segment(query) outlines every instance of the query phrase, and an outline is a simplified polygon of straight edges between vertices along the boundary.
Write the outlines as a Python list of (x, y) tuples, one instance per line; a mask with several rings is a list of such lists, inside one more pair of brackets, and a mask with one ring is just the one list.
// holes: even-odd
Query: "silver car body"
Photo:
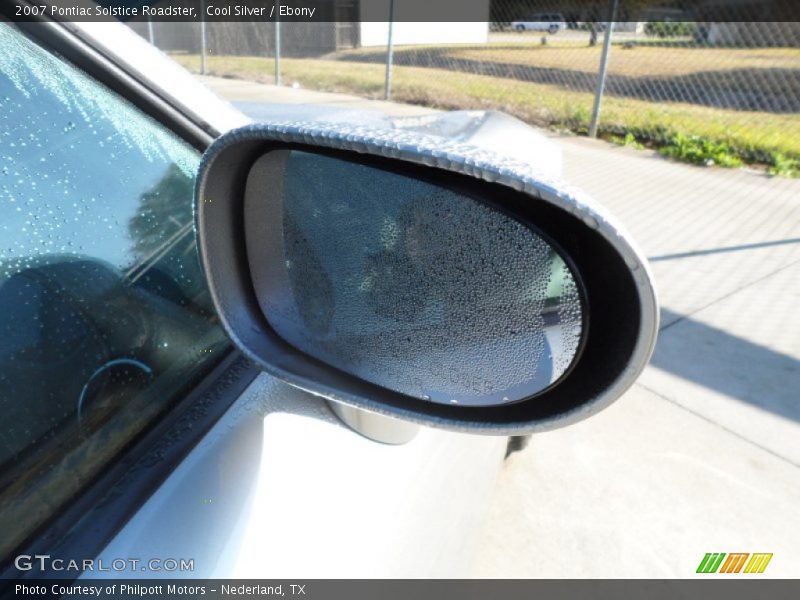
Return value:
[[(346, 427), (324, 401), (261, 373), (97, 557), (109, 564), (116, 558), (193, 558), (194, 572), (161, 574), (170, 577), (462, 577), (468, 575), (472, 554), (504, 455), (507, 438), (479, 436), (423, 429), (407, 444), (391, 445), (374, 442)], [(200, 85), (194, 77), (122, 25), (74, 22), (66, 27), (162, 93), (192, 121), (210, 123), (219, 134), (250, 119)], [(516, 157), (540, 158), (540, 167), (556, 177), (560, 171), (560, 153), (554, 144), (532, 129), (503, 115), (458, 114), (415, 122), (393, 123), (377, 115), (365, 116), (388, 127), (410, 127), (449, 136), (469, 136), (474, 141)], [(505, 149), (492, 127), (476, 126), (488, 120), (515, 128), (516, 145)], [(341, 113), (305, 108), (321, 120), (351, 118)], [(131, 570), (107, 574), (115, 577), (160, 576)], [(290, 118), (288, 114), (276, 107), (276, 119)]]

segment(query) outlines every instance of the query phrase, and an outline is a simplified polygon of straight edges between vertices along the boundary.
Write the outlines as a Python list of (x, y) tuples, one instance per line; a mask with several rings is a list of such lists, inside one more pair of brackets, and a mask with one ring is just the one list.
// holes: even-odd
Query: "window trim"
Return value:
[[(95, 558), (227, 410), (257, 376), (259, 370), (237, 350), (232, 347), (197, 385), (164, 414), (160, 420), (146, 427), (109, 466), (42, 526), (32, 532), (26, 541), (6, 557), (0, 557), (0, 591), (19, 579), (37, 577), (35, 572), (20, 572), (14, 566), (14, 557), (20, 554), (48, 554), (54, 558)], [(56, 53), (160, 123), (202, 153), (219, 134), (210, 124), (158, 88), (120, 59), (103, 53), (102, 49), (71, 23), (43, 20), (33, 23), (15, 23), (17, 27), (43, 47)], [(0, 19), (15, 6), (28, 3), (14, 0), (0, 5)], [(64, 580), (79, 577), (80, 572), (64, 572)]]

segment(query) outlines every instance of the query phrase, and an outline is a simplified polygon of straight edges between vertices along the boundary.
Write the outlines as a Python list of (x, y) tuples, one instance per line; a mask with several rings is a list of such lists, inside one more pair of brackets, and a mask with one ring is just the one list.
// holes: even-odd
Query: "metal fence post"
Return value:
[(151, 45), (155, 46), (154, 25), (151, 17), (148, 17), (148, 33), (149, 41)]
[(200, 35), (201, 39), (201, 60), (200, 73), (205, 76), (206, 73), (206, 32), (205, 9), (205, 2), (201, 1)]
[(389, 100), (391, 96), (392, 76), (393, 56), (393, 36), (394, 8), (394, 0), (390, 0), (389, 7), (388, 37), (387, 40), (387, 52), (384, 96), (386, 100)]
[(275, 26), (275, 86), (281, 86), (281, 23), (278, 16), (276, 17)]
[(589, 131), (589, 136), (593, 138), (597, 136), (602, 98), (604, 91), (613, 29), (616, 16), (618, 0), (611, 0), (611, 9), (609, 21), (606, 24), (606, 28), (598, 78), (594, 101), (592, 116)]

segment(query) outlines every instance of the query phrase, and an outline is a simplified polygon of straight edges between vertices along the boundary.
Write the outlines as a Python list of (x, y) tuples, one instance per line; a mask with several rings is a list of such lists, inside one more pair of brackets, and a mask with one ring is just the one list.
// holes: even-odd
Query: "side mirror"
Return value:
[(267, 372), (289, 383), (330, 400), (385, 415), (452, 430), (507, 435), (557, 427), (587, 417), (615, 400), (632, 384), (651, 356), (658, 326), (657, 301), (646, 261), (617, 223), (598, 205), (557, 182), (541, 180), (531, 166), (491, 155), (472, 146), (403, 131), (351, 129), (338, 125), (280, 126), (260, 124), (229, 132), (213, 143), (204, 156), (196, 190), (196, 216), (202, 261), (219, 318), (235, 344)]

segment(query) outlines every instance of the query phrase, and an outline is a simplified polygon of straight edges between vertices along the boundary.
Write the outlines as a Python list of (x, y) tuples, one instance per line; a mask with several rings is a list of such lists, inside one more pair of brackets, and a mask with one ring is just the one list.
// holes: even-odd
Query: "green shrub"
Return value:
[(774, 152), (770, 158), (770, 164), (768, 171), (770, 175), (778, 176), (791, 177), (795, 178), (800, 177), (800, 158), (796, 157), (790, 157), (778, 152)]
[(623, 137), (616, 135), (611, 135), (609, 139), (614, 144), (637, 149), (644, 149), (644, 145), (639, 142), (636, 138), (633, 133), (629, 132)]
[(645, 25), (645, 33), (648, 35), (661, 38), (674, 37), (689, 36), (693, 35), (696, 27), (695, 23), (691, 22), (651, 21)]
[(694, 135), (687, 135), (679, 133), (672, 137), (659, 151), (662, 155), (672, 157), (685, 162), (710, 166), (715, 165), (730, 168), (742, 166), (743, 162), (736, 151), (726, 143), (713, 141), (709, 139)]

